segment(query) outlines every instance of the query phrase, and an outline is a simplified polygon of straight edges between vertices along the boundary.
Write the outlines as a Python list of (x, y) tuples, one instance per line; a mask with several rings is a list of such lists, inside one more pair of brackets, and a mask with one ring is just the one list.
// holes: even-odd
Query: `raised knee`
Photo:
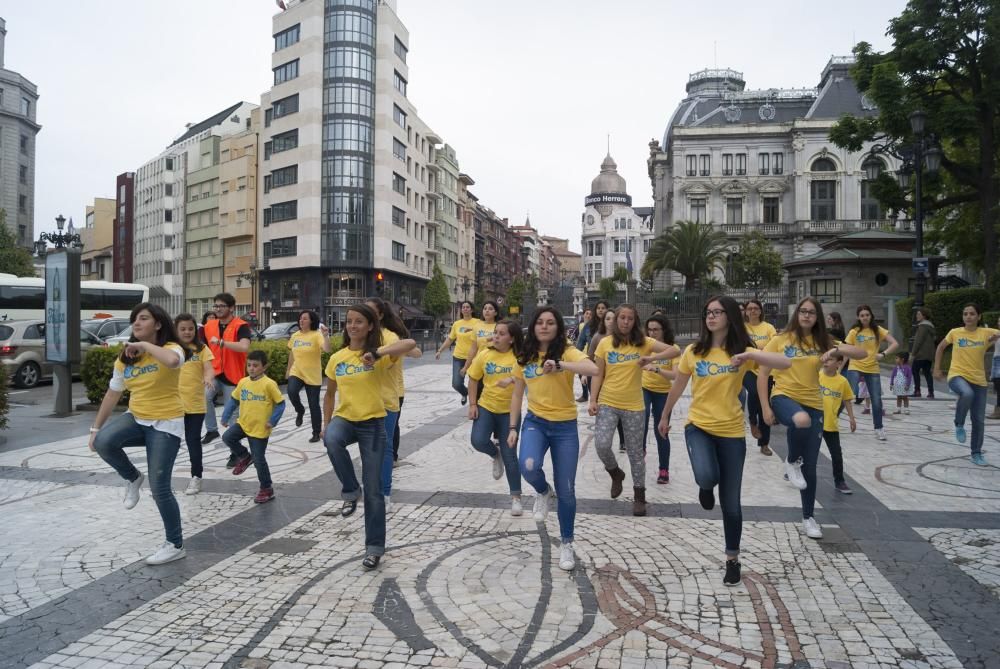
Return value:
[(809, 415), (804, 411), (800, 411), (793, 415), (793, 422), (796, 428), (807, 428), (811, 426), (811, 419)]
[(526, 458), (523, 463), (524, 471), (534, 471), (535, 467), (535, 458)]

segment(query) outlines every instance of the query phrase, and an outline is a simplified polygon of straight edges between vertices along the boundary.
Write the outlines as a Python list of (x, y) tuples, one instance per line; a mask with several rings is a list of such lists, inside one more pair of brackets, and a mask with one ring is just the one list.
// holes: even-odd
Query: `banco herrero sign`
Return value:
[(590, 195), (585, 198), (585, 206), (605, 204), (612, 204), (632, 206), (632, 199), (629, 195), (622, 193), (600, 193)]

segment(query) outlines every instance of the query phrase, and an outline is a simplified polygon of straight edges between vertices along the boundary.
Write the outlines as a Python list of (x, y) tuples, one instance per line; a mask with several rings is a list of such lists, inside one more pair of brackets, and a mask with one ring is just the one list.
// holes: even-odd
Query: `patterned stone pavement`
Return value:
[[(869, 417), (861, 417), (858, 433), (842, 435), (853, 496), (835, 492), (828, 459), (821, 459), (817, 514), (826, 537), (817, 543), (801, 534), (798, 493), (781, 480), (780, 458), (749, 452), (744, 477), (743, 583), (733, 589), (722, 586), (722, 533), (719, 512), (700, 509), (678, 421), (672, 436), (671, 484), (655, 485), (655, 445), (650, 434), (647, 479), (650, 517), (632, 518), (629, 481), (620, 500), (608, 500), (608, 478), (592, 449), (593, 419), (582, 415), (576, 544), (578, 567), (570, 574), (557, 568), (558, 527), (554, 511), (545, 524), (510, 516), (506, 482), (492, 480), (489, 460), (468, 446), (470, 424), (449, 385), (450, 365), (430, 360), (408, 366), (401, 459), (395, 475), (388, 553), (378, 572), (363, 572), (363, 516), (339, 517), (339, 488), (323, 449), (308, 443), (308, 426), (279, 425), (269, 451), (278, 499), (264, 506), (253, 505), (254, 471), (237, 478), (224, 469), (225, 451), (218, 447), (207, 450), (205, 492), (195, 497), (179, 495), (189, 556), (157, 569), (141, 563), (163, 538), (160, 521), (147, 492), (132, 512), (121, 508), (121, 481), (85, 448), (86, 434), (19, 449), (15, 443), (1, 450), (0, 643), (4, 667), (426, 667), (1000, 667), (1000, 645), (993, 630), (1000, 592), (1000, 476), (996, 467), (974, 467), (950, 435), (950, 400), (914, 402), (914, 415), (887, 417), (888, 442), (875, 441)], [(1000, 457), (996, 422), (987, 428), (987, 458)], [(183, 453), (173, 483), (179, 493), (187, 484)], [(778, 429), (771, 446), (784, 452), (784, 432)]]

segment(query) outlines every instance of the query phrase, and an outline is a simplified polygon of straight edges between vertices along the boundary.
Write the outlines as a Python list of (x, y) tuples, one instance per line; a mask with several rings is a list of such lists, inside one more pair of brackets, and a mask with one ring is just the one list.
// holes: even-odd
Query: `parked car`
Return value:
[(130, 340), (132, 333), (132, 329), (131, 325), (129, 325), (117, 335), (109, 337), (103, 340), (103, 346), (108, 347), (123, 344)]
[(258, 335), (258, 338), (262, 340), (269, 340), (290, 339), (292, 335), (300, 329), (297, 322), (279, 322), (271, 325)]
[(118, 335), (127, 328), (131, 327), (128, 318), (117, 318), (111, 317), (100, 319), (88, 319), (81, 321), (81, 328), (93, 334), (99, 339), (103, 341), (107, 339)]
[[(36, 386), (42, 379), (52, 377), (52, 364), (45, 360), (45, 322), (40, 320), (0, 321), (0, 360), (14, 385), (20, 388), (31, 388)], [(81, 328), (80, 333), (81, 359), (91, 347), (100, 346), (102, 342), (93, 333)], [(74, 365), (72, 369), (74, 374), (78, 373), (80, 366)]]

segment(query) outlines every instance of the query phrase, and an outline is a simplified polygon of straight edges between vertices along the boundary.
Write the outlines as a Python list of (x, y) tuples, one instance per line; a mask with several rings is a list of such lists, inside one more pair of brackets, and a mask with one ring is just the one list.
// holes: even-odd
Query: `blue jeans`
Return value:
[[(241, 458), (251, 455), (258, 477), (261, 488), (272, 488), (272, 482), (269, 469), (265, 456), (269, 439), (247, 436), (240, 425), (234, 421), (222, 436), (222, 440), (230, 449), (232, 453)], [(241, 442), (245, 437), (248, 441), (250, 450), (243, 446)]]
[[(756, 425), (760, 431), (761, 436), (757, 441), (758, 448), (769, 444), (770, 440), (771, 426), (764, 421), (762, 411), (762, 407), (758, 393), (757, 386), (758, 374), (749, 371), (745, 373), (743, 381), (743, 387), (747, 397), (747, 406), (748, 418), (751, 426)], [(773, 382), (769, 377), (768, 384), (769, 393), (773, 386)]]
[[(207, 431), (213, 431), (218, 432), (218, 425), (215, 410), (214, 399), (220, 391), (222, 395), (223, 406), (234, 390), (236, 386), (227, 384), (223, 381), (221, 376), (217, 376), (215, 380), (216, 390), (206, 390), (205, 394), (206, 398), (206, 403), (205, 426)], [(231, 420), (234, 424), (239, 415), (239, 406), (238, 403)]]
[(140, 474), (124, 452), (124, 448), (145, 446), (147, 462), (149, 488), (164, 525), (166, 540), (178, 547), (183, 545), (181, 518), (178, 504), (171, 487), (172, 470), (180, 447), (180, 439), (173, 435), (137, 423), (131, 413), (125, 413), (110, 420), (98, 433), (94, 444), (96, 453), (125, 480), (134, 481)]
[(205, 414), (185, 414), (184, 418), (185, 434), (185, 440), (189, 456), (191, 467), (191, 476), (201, 478), (203, 475), (203, 459), (202, 436), (201, 432), (205, 418)]
[(972, 428), (970, 445), (972, 454), (981, 453), (984, 439), (985, 412), (987, 401), (987, 386), (981, 386), (972, 384), (963, 377), (957, 376), (948, 380), (949, 389), (958, 396), (954, 421), (956, 427), (964, 427), (966, 415), (970, 414)]
[(645, 416), (643, 440), (644, 449), (648, 435), (650, 417), (652, 416), (653, 428), (657, 446), (659, 469), (669, 469), (670, 459), (670, 443), (669, 436), (663, 438), (658, 429), (658, 424), (663, 412), (668, 394), (649, 390), (643, 388), (643, 392), (645, 407)]
[[(800, 491), (803, 518), (813, 517), (817, 482), (817, 462), (822, 441), (823, 411), (804, 406), (786, 396), (780, 395), (771, 398), (771, 406), (778, 421), (787, 428), (788, 452), (787, 461), (793, 463), (802, 457), (802, 473), (807, 485), (806, 489)], [(799, 428), (794, 425), (793, 416), (800, 411), (805, 412), (811, 420), (810, 427)]]
[(465, 375), (461, 373), (461, 370), (467, 361), (464, 359), (453, 357), (452, 362), (452, 387), (464, 398), (468, 396), (468, 392), (465, 383)]
[(320, 386), (306, 384), (298, 377), (292, 376), (288, 378), (287, 388), (289, 399), (297, 415), (305, 414), (305, 407), (301, 404), (300, 393), (304, 387), (306, 394), (309, 408), (312, 431), (313, 435), (319, 435), (321, 431), (321, 422), (322, 416), (319, 399), (320, 395)]
[(393, 439), (398, 424), (399, 412), (397, 411), (386, 410), (387, 415), (384, 420), (384, 424), (386, 445), (384, 451), (381, 478), (383, 495), (387, 497), (391, 495), (392, 487), (392, 479), (394, 459), (393, 454)]
[(743, 437), (722, 437), (711, 434), (690, 423), (684, 429), (687, 449), (696, 483), (700, 489), (710, 490), (719, 485), (719, 498), (723, 519), (726, 556), (735, 557), (739, 554), (742, 529), (742, 518), (741, 495), (742, 477), (746, 453), (746, 443)]
[(576, 419), (561, 421), (549, 421), (528, 412), (522, 424), (519, 460), (522, 477), (540, 494), (545, 494), (550, 488), (542, 468), (546, 451), (551, 450), (554, 485), (557, 498), (557, 512), (562, 542), (573, 541), (576, 507), (575, 480), (579, 454), (579, 439)]
[(385, 506), (381, 483), (381, 475), (386, 445), (384, 419), (377, 418), (356, 422), (352, 422), (340, 417), (334, 417), (328, 425), (324, 437), (324, 444), (336, 474), (342, 485), (341, 498), (346, 501), (356, 500), (363, 494), (346, 446), (356, 441), (359, 445), (362, 464), (365, 528), (366, 554), (381, 555), (385, 553), (386, 525)]
[(497, 448), (490, 438), (495, 438), (499, 444), (499, 450), (504, 466), (511, 496), (519, 496), (521, 492), (521, 477), (518, 461), (517, 449), (508, 447), (508, 441), (510, 413), (494, 413), (480, 406), (478, 410), (478, 417), (473, 423), (471, 434), (471, 443), (474, 449), (487, 455), (492, 459), (497, 456)]
[(870, 397), (874, 428), (880, 430), (883, 426), (883, 409), (881, 387), (881, 376), (877, 373), (863, 373), (856, 370), (846, 370), (844, 374), (851, 386), (853, 393), (858, 397), (859, 389), (859, 378), (864, 379)]

